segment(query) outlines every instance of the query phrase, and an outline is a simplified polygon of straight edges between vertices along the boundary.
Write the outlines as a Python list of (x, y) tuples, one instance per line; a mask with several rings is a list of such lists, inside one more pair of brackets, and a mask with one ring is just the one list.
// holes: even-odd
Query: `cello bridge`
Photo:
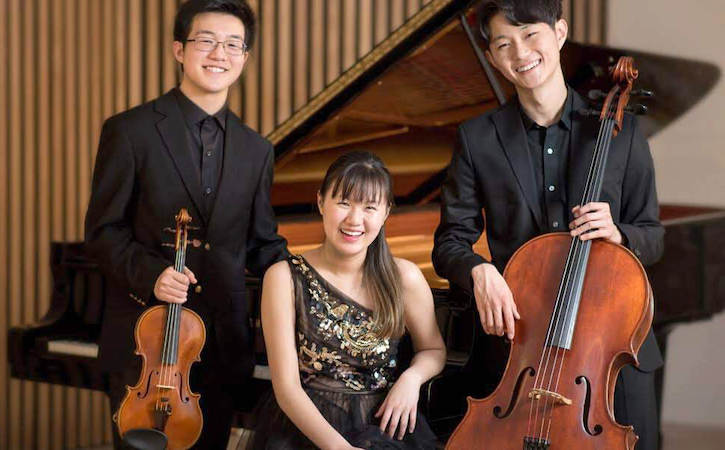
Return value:
[(160, 389), (171, 390), (176, 389), (176, 387), (171, 385), (164, 385), (158, 384), (160, 385), (156, 385), (156, 388)]
[(543, 389), (536, 388), (529, 392), (528, 396), (530, 399), (534, 399), (539, 400), (543, 397), (549, 397), (553, 399), (555, 403), (562, 404), (568, 406), (572, 404), (572, 400), (558, 393)]

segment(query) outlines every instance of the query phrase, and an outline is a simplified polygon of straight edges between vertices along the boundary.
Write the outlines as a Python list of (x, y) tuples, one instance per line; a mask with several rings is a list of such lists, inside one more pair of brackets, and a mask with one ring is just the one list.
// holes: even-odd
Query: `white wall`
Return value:
[[(668, 127), (649, 140), (655, 164), (660, 202), (725, 206), (725, 82), (721, 79), (711, 92), (697, 105)], [(717, 64), (721, 69), (725, 79), (725, 2), (721, 0), (699, 0), (688, 2), (680, 0), (609, 0), (608, 45), (703, 60)], [(667, 372), (663, 400), (663, 421), (725, 427), (725, 314), (721, 314), (709, 321), (678, 326), (670, 335), (667, 359)]]

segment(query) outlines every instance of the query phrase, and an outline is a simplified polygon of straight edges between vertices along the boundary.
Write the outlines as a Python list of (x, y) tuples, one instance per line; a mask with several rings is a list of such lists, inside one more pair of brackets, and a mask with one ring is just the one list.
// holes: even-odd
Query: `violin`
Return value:
[[(168, 450), (189, 449), (202, 433), (203, 419), (199, 404), (200, 394), (191, 392), (189, 384), (189, 374), (192, 363), (200, 360), (200, 354), (205, 342), (206, 332), (202, 319), (193, 311), (173, 302), (148, 308), (138, 319), (135, 328), (136, 353), (143, 358), (143, 364), (138, 383), (134, 387), (127, 386), (127, 392), (115, 417), (121, 437), (124, 438), (129, 431), (152, 430), (165, 434)], [(188, 237), (188, 226), (192, 219), (185, 208), (176, 215), (175, 246), (175, 259), (174, 270), (183, 273)]]
[[(616, 424), (613, 411), (614, 391), (619, 370), (626, 364), (637, 364), (637, 354), (651, 326), (654, 308), (651, 289), (644, 269), (636, 256), (623, 246), (599, 239), (583, 241), (566, 233), (550, 233), (532, 239), (516, 251), (505, 268), (504, 277), (520, 310), (527, 312), (516, 324), (516, 340), (512, 343), (506, 370), (499, 385), (489, 397), (482, 399), (468, 398), (468, 411), (447, 443), (446, 449), (539, 450), (602, 450), (633, 449), (637, 440), (633, 427)], [(637, 74), (630, 57), (621, 57), (612, 71), (614, 85), (607, 95), (599, 115), (600, 127), (581, 203), (582, 205), (599, 200), (611, 140), (622, 128), (622, 121)]]

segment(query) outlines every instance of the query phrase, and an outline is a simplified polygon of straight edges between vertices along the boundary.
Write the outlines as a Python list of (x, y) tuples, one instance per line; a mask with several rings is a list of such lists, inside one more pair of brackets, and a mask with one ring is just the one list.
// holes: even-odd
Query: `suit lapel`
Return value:
[(155, 100), (155, 109), (165, 116), (156, 125), (164, 143), (175, 165), (201, 219), (206, 223), (206, 218), (203, 214), (203, 204), (201, 196), (201, 181), (195, 164), (187, 137), (184, 120), (180, 109), (171, 91)]
[(542, 213), (537, 194), (534, 171), (530, 156), (525, 132), (516, 100), (511, 100), (504, 107), (494, 114), (492, 118), (496, 128), (498, 136), (508, 160), (514, 172), (521, 190), (534, 217), (537, 225), (541, 229)]
[(577, 113), (577, 111), (588, 106), (583, 100), (572, 88), (570, 92), (574, 95), (572, 107), (572, 126), (570, 140), (567, 176), (567, 201), (569, 205), (569, 218), (572, 218), (571, 209), (580, 203), (583, 197), (584, 189), (591, 164), (599, 126), (599, 121), (592, 117), (587, 117)]

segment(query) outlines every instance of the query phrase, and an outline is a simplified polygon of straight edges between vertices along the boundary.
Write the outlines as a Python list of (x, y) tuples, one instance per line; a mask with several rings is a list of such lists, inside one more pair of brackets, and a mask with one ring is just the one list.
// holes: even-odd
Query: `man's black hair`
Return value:
[(482, 4), (478, 9), (479, 29), (484, 39), (489, 45), (491, 40), (490, 31), (490, 21), (497, 13), (501, 12), (508, 22), (513, 25), (518, 26), (524, 24), (541, 23), (545, 23), (554, 28), (555, 23), (562, 18), (562, 0), (490, 0)]
[(230, 14), (240, 19), (244, 26), (245, 35), (244, 39), (248, 49), (252, 47), (254, 41), (256, 28), (254, 12), (245, 0), (188, 0), (179, 7), (176, 15), (174, 27), (174, 40), (185, 43), (189, 36), (191, 29), (194, 17), (199, 14), (212, 12)]

